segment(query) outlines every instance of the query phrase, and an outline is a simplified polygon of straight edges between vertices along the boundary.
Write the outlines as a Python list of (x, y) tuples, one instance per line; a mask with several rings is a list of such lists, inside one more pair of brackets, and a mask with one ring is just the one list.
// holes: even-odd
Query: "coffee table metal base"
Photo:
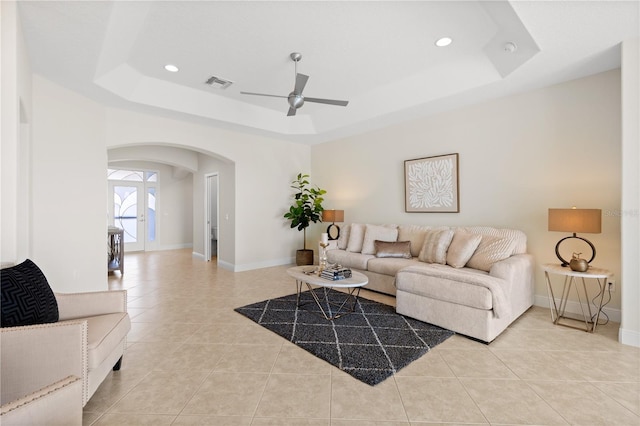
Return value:
[[(331, 287), (325, 286), (314, 289), (309, 283), (300, 280), (296, 280), (297, 292), (297, 306), (300, 307), (306, 303), (300, 304), (300, 297), (304, 284), (307, 287), (316, 304), (322, 313), (322, 316), (327, 320), (333, 320), (339, 318), (344, 315), (354, 312), (360, 292), (361, 287), (354, 287), (346, 288), (347, 291), (343, 293), (345, 297), (342, 302), (331, 302), (329, 299), (327, 290), (331, 290)], [(337, 307), (337, 310), (333, 311), (331, 310), (331, 306)], [(315, 291), (322, 291), (320, 297)], [(327, 310), (323, 307), (323, 303), (327, 305)]]

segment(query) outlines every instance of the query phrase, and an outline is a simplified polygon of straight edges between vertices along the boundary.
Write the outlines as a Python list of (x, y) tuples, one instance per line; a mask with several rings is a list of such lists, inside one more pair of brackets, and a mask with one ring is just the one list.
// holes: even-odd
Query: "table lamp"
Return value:
[(327, 229), (327, 233), (330, 240), (338, 240), (340, 233), (340, 228), (334, 222), (344, 222), (344, 210), (323, 210), (322, 215), (322, 222), (332, 222)]
[(593, 244), (586, 239), (575, 235), (578, 233), (601, 233), (601, 209), (578, 209), (574, 207), (570, 209), (548, 209), (548, 231), (569, 232), (574, 234), (561, 239), (557, 244), (555, 248), (556, 255), (561, 262), (561, 266), (568, 266), (569, 262), (564, 259), (560, 254), (559, 249), (560, 244), (567, 239), (574, 238), (584, 241), (589, 245), (592, 251), (592, 255), (588, 262), (591, 263), (596, 255), (596, 250)]

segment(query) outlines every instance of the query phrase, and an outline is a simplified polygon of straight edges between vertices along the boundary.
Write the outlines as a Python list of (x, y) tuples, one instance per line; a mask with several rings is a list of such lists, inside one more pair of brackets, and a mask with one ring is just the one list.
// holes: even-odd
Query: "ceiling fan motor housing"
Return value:
[(288, 97), (288, 99), (289, 105), (293, 108), (297, 109), (303, 106), (304, 102), (304, 98), (302, 95), (296, 94), (293, 92), (291, 92)]

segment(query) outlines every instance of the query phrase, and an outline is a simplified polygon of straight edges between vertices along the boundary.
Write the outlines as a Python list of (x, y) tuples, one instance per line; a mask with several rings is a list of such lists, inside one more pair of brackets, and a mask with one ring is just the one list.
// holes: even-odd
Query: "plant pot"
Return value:
[(314, 263), (314, 251), (310, 249), (300, 249), (302, 250), (297, 250), (296, 255), (296, 266), (313, 265)]

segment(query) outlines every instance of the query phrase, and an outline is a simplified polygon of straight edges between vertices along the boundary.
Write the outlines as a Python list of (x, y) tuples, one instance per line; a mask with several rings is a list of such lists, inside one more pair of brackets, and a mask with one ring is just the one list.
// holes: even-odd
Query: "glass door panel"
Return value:
[(144, 194), (142, 184), (132, 183), (119, 183), (113, 185), (113, 225), (124, 230), (124, 235), (125, 251), (135, 251), (144, 250), (145, 232), (144, 221), (145, 223), (144, 205), (138, 202), (139, 195)]
[(147, 241), (151, 243), (156, 241), (156, 187), (148, 187), (147, 190), (147, 230)]

